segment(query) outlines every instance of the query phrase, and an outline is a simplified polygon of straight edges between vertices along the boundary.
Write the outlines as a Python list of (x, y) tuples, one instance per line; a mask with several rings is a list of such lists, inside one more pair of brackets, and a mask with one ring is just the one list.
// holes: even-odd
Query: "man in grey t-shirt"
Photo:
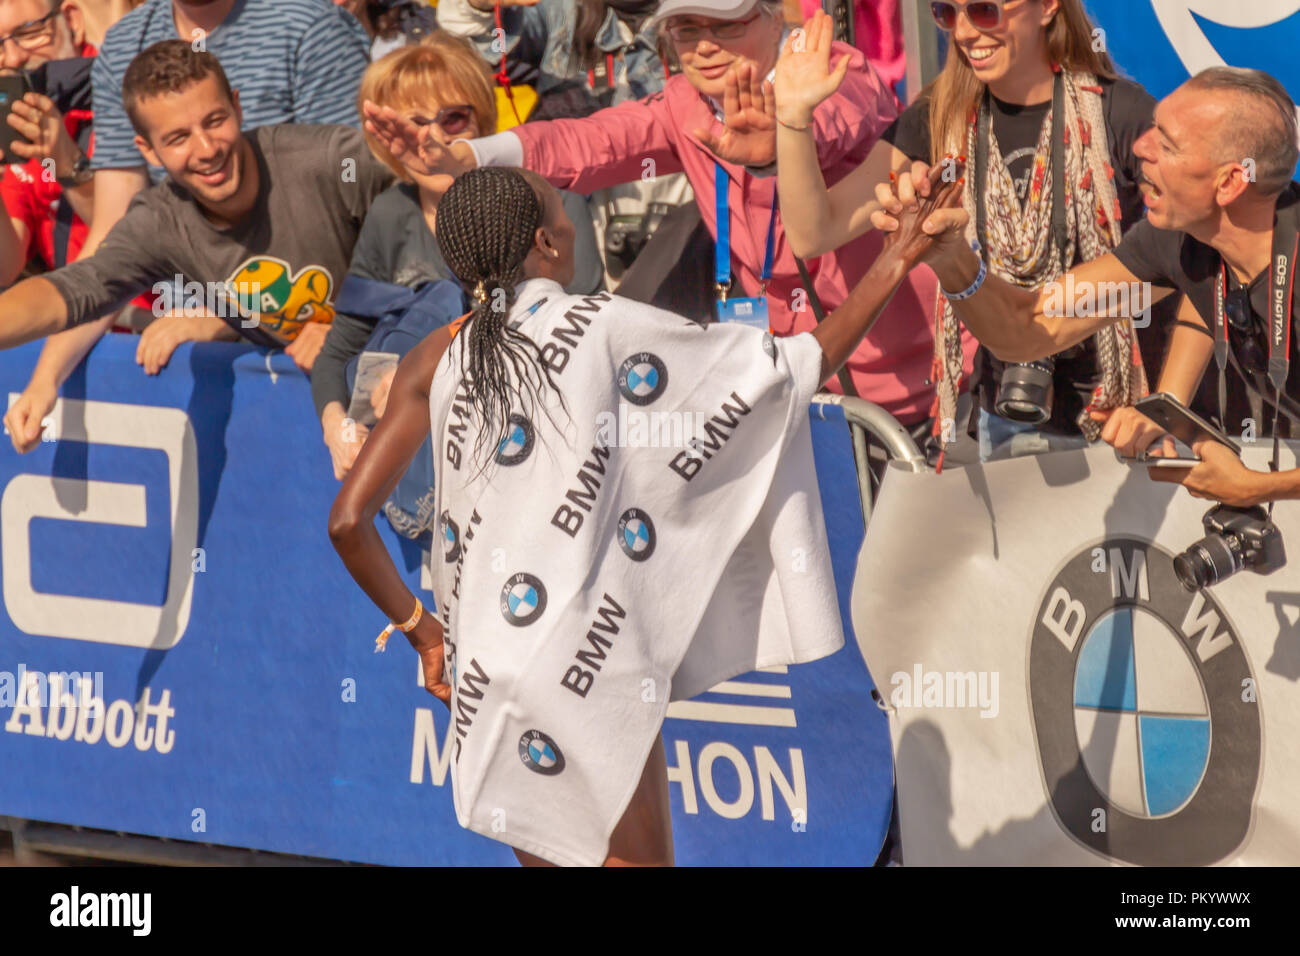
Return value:
[[(167, 169), (169, 180), (138, 195), (92, 257), (16, 285), (0, 297), (0, 348), (11, 347), (111, 313), (143, 291), (159, 290), (163, 307), (209, 313), (223, 320), (232, 332), (266, 347), (291, 346), (305, 327), (333, 320), (333, 299), (345, 274), (370, 201), (393, 182), (393, 174), (371, 155), (360, 132), (348, 127), (281, 125), (241, 133), (239, 101), (215, 58), (181, 41), (166, 41), (141, 53), (127, 70), (122, 96), (137, 131), (136, 144), (147, 161)], [(40, 424), (55, 399), (52, 394), (14, 404), (4, 420), (17, 449), (25, 452), (39, 443)]]

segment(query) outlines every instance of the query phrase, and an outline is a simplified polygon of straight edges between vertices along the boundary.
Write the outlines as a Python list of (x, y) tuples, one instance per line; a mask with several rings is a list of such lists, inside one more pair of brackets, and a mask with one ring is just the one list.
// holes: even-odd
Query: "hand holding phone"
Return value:
[(21, 101), (26, 94), (33, 91), (30, 80), (25, 72), (6, 75), (0, 75), (0, 161), (12, 162), (20, 158), (11, 153), (11, 147), (14, 142), (28, 142), (8, 121), (14, 103)]

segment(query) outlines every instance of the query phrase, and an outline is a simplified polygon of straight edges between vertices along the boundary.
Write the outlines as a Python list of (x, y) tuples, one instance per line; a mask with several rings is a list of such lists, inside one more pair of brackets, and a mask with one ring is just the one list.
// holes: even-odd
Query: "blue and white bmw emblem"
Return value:
[(556, 775), (563, 771), (565, 764), (563, 754), (553, 740), (543, 732), (536, 730), (529, 730), (522, 735), (519, 742), (519, 753), (521, 760), (528, 769), (544, 775)]
[(441, 514), (442, 535), (446, 549), (443, 557), (447, 563), (454, 563), (459, 559), (461, 551), (458, 526), (450, 517), (449, 512), (445, 511)]
[(508, 622), (516, 626), (526, 626), (536, 620), (546, 608), (546, 590), (540, 579), (528, 573), (520, 572), (509, 579), (503, 588), (501, 596), (501, 611)]
[(639, 562), (647, 560), (653, 553), (656, 542), (656, 533), (652, 522), (646, 513), (636, 508), (630, 508), (620, 516), (617, 533), (617, 540), (623, 551), (633, 560)]
[(637, 405), (646, 405), (658, 398), (666, 386), (668, 379), (667, 368), (660, 358), (649, 352), (641, 352), (628, 357), (620, 366), (618, 376), (618, 384), (621, 394), (630, 402)]
[(512, 413), (509, 417), (506, 436), (499, 442), (494, 460), (499, 464), (507, 466), (516, 465), (525, 460), (532, 451), (535, 435), (532, 424), (522, 415)]

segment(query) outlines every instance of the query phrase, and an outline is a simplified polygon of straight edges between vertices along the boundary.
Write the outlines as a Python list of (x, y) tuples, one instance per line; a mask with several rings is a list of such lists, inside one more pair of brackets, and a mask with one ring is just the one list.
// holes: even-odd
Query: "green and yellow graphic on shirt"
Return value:
[(253, 256), (236, 269), (226, 283), (228, 293), (234, 298), (242, 314), (258, 317), (260, 328), (286, 341), (294, 340), (306, 324), (312, 322), (330, 323), (335, 315), (331, 300), (334, 282), (328, 270), (316, 265), (306, 266), (295, 275), (288, 263), (273, 256)]

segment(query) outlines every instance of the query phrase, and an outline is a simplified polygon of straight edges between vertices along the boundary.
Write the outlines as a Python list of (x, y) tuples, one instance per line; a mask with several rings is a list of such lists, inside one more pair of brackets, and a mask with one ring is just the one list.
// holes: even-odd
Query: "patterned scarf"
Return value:
[[(987, 254), (990, 272), (1022, 288), (1039, 288), (1061, 277), (1060, 263), (1087, 262), (1104, 255), (1121, 242), (1121, 218), (1102, 107), (1102, 89), (1091, 73), (1064, 71), (1065, 206), (1068, 243), (1063, 257), (1058, 256), (1052, 232), (1052, 184), (1056, 171), (1051, 168), (1051, 111), (1043, 122), (1029, 190), (1023, 210), (989, 123), (991, 138), (984, 202), (987, 213)], [(1147, 382), (1131, 319), (1113, 324), (1094, 335), (1102, 379), (1076, 423), (1089, 442), (1098, 439), (1101, 428), (1087, 413), (1131, 404), (1148, 393)], [(935, 434), (940, 436), (943, 420), (955, 418), (963, 362), (959, 321), (941, 291), (937, 296), (935, 320), (935, 354), (931, 377), (937, 392), (931, 414), (935, 417)], [(963, 143), (946, 143), (948, 155), (976, 156), (977, 115), (973, 111)], [(975, 176), (968, 174), (962, 203), (970, 216), (967, 239), (976, 240)], [(988, 111), (987, 97), (978, 109)]]

